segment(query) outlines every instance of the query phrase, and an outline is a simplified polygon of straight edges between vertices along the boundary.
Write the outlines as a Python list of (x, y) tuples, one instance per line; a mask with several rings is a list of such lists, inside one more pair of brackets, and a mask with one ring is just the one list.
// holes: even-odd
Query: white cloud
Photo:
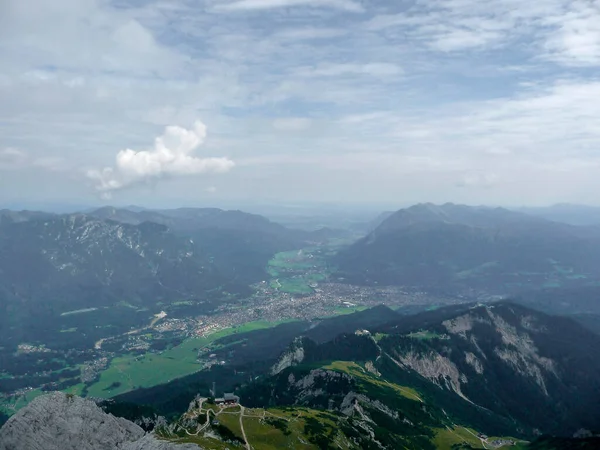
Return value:
[(456, 149), (462, 154), (476, 162), (475, 156), (484, 154), (494, 158), (494, 164), (498, 164), (500, 160), (515, 161), (511, 157), (528, 157), (538, 161), (578, 154), (591, 157), (596, 155), (596, 150), (600, 145), (600, 130), (597, 125), (600, 114), (600, 103), (588, 100), (600, 95), (600, 82), (592, 80), (565, 80), (522, 90), (518, 95), (481, 102), (473, 101), (438, 109), (435, 115), (413, 118), (409, 121), (400, 116), (397, 120), (397, 136), (421, 143), (432, 142), (441, 149)]
[(307, 118), (282, 118), (274, 120), (272, 125), (274, 129), (282, 131), (303, 131), (309, 128), (312, 123), (311, 119)]
[(548, 57), (564, 65), (577, 66), (600, 66), (600, 3), (587, 1), (573, 1), (569, 10), (566, 14), (556, 15), (546, 18), (545, 22), (554, 27), (556, 31), (551, 34), (546, 42), (545, 47), (548, 52)]
[[(600, 190), (597, 174), (600, 109), (593, 100), (600, 95), (599, 82), (593, 69), (600, 65), (598, 2), (589, 0), (494, 0), (425, 0), (379, 4), (355, 0), (249, 0), (149, 1), (59, 0), (39, 2), (34, 9), (24, 0), (0, 0), (0, 148), (26, 149), (21, 156), (0, 150), (0, 168), (18, 168), (3, 172), (5, 187), (10, 176), (16, 191), (40, 191), (37, 181), (92, 200), (93, 193), (79, 189), (83, 175), (73, 180), (64, 175), (82, 173), (80, 167), (109, 168), (93, 171), (97, 188), (104, 193), (148, 180), (219, 170), (228, 159), (202, 157), (206, 155), (228, 155), (236, 164), (236, 175), (220, 186), (214, 197), (311, 196), (318, 199), (335, 191), (340, 199), (393, 197), (399, 192), (418, 192), (421, 201), (454, 195), (467, 200), (480, 191), (500, 202), (506, 199), (579, 198), (583, 193)], [(205, 161), (206, 165), (157, 163), (157, 146), (147, 148), (147, 137), (168, 124), (191, 124), (198, 116), (210, 117), (210, 136), (201, 148), (203, 155), (187, 154), (189, 158)], [(213, 183), (211, 176), (182, 177), (168, 185), (178, 192), (155, 189), (156, 198), (172, 195), (184, 203)], [(121, 196), (144, 201), (143, 189), (130, 189)], [(106, 164), (124, 144), (144, 152), (120, 151), (116, 163)], [(494, 173), (496, 189), (485, 189), (488, 175)], [(178, 145), (164, 144), (172, 157)], [(35, 170), (35, 177), (26, 178), (24, 170)], [(471, 189), (457, 189), (462, 182)]]
[(491, 173), (466, 173), (457, 183), (457, 187), (468, 188), (491, 188), (496, 184), (498, 180), (498, 175)]
[(49, 171), (59, 171), (65, 169), (66, 165), (64, 159), (61, 157), (55, 156), (33, 157), (27, 152), (14, 148), (9, 147), (0, 151), (0, 169), (21, 169), (34, 167), (35, 168), (40, 168)]
[(416, 43), (422, 43), (435, 50), (444, 51), (457, 51), (482, 48), (492, 45), (507, 45), (512, 34), (518, 32), (517, 21), (509, 15), (511, 0), (500, 0), (496, 3), (484, 5), (474, 0), (465, 0), (461, 1), (433, 1), (422, 3), (422, 8), (406, 13), (384, 15), (376, 16), (365, 24), (366, 29), (372, 31), (385, 31), (391, 29), (400, 29)]
[(348, 30), (337, 28), (326, 28), (304, 27), (302, 28), (293, 28), (285, 29), (274, 34), (273, 37), (277, 39), (290, 40), (294, 41), (307, 40), (329, 39), (345, 35), (349, 33)]
[(298, 76), (303, 77), (339, 77), (351, 75), (363, 75), (377, 77), (392, 77), (401, 75), (403, 71), (401, 67), (395, 64), (387, 63), (369, 62), (371, 63), (329, 63), (321, 64), (315, 67), (302, 67), (294, 69), (294, 73)]
[(69, 170), (70, 167), (62, 157), (55, 157), (49, 156), (47, 157), (43, 157), (37, 158), (32, 160), (32, 165), (49, 171), (58, 171)]
[(0, 22), (2, 41), (0, 48), (4, 65), (29, 68), (50, 67), (77, 70), (135, 74), (140, 76), (176, 74), (186, 62), (186, 58), (178, 52), (157, 42), (151, 31), (132, 15), (128, 8), (117, 8), (102, 0), (62, 0), (37, 2), (34, 9), (29, 2), (8, 0), (0, 13)]
[(195, 175), (210, 172), (220, 173), (229, 171), (234, 165), (233, 161), (224, 157), (215, 157), (201, 158), (193, 156), (194, 151), (203, 144), (206, 137), (206, 127), (201, 121), (196, 121), (192, 129), (188, 130), (178, 126), (168, 126), (163, 134), (155, 139), (154, 147), (150, 150), (136, 151), (131, 149), (121, 150), (116, 156), (115, 167), (108, 167), (101, 170), (89, 170), (86, 176), (96, 182), (96, 189), (101, 192), (106, 193), (124, 188), (131, 185), (142, 182), (156, 180), (163, 177), (174, 177), (186, 175)]
[(227, 3), (220, 3), (215, 6), (215, 11), (238, 11), (261, 10), (290, 7), (303, 6), (338, 9), (350, 12), (361, 12), (364, 10), (361, 4), (351, 0), (239, 0)]
[(28, 159), (27, 155), (23, 152), (15, 148), (9, 148), (4, 149), (0, 151), (0, 169), (9, 169), (18, 167), (25, 163)]
[(457, 29), (448, 29), (442, 33), (429, 44), (437, 50), (446, 51), (464, 50), (465, 49), (485, 47), (488, 44), (496, 42), (502, 38), (503, 34), (499, 32), (494, 32), (483, 30)]
[[(366, 22), (365, 29), (372, 31), (400, 30), (415, 42), (421, 42), (432, 49), (447, 52), (512, 48), (521, 52), (527, 51), (536, 56), (543, 56), (562, 65), (571, 66), (600, 65), (600, 3), (588, 0), (538, 0), (534, 2), (524, 2), (517, 0), (497, 0), (493, 2), (483, 2), (476, 0), (430, 0), (422, 2), (402, 13), (379, 15)], [(527, 47), (519, 48), (519, 40), (527, 42)]]

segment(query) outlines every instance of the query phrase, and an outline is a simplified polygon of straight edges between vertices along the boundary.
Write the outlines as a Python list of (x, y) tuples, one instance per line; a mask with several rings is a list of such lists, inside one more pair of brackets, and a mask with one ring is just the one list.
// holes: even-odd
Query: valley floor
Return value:
[[(107, 335), (95, 343), (94, 347), (86, 351), (88, 360), (83, 364), (67, 367), (81, 372), (81, 379), (60, 378), (60, 370), (53, 376), (60, 381), (32, 385), (12, 391), (4, 392), (0, 398), (0, 409), (11, 415), (45, 389), (50, 390), (58, 389), (74, 394), (93, 397), (108, 398), (136, 389), (152, 387), (229, 361), (211, 358), (218, 346), (215, 342), (224, 337), (272, 327), (291, 321), (317, 321), (323, 318), (352, 313), (382, 304), (395, 308), (413, 307), (417, 305), (437, 306), (458, 303), (465, 300), (454, 296), (443, 296), (401, 287), (365, 287), (332, 282), (324, 257), (327, 246), (310, 248), (276, 254), (267, 266), (271, 279), (254, 285), (255, 294), (242, 300), (226, 301), (210, 314), (187, 316), (184, 309), (195, 307), (195, 300), (184, 300), (168, 305), (161, 305), (161, 311), (148, 311), (148, 324), (117, 335)], [(30, 353), (45, 352), (44, 357), (62, 358), (61, 352), (51, 351), (40, 343), (23, 347)], [(126, 302), (120, 302), (113, 307), (123, 309), (123, 314), (139, 311)], [(65, 317), (85, 316), (97, 313), (95, 309), (75, 312)], [(167, 342), (165, 349), (157, 349), (153, 346), (159, 341)], [(26, 377), (39, 375), (30, 372)]]

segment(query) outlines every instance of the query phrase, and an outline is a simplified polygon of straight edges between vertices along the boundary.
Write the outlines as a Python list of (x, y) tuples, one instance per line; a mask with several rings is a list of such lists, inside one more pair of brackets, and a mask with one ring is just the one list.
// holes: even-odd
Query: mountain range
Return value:
[(566, 223), (574, 225), (600, 225), (600, 207), (563, 203), (545, 207), (524, 207), (517, 210), (531, 215), (541, 217), (549, 220)]
[(341, 276), (352, 282), (366, 284), (433, 286), (448, 289), (486, 289), (502, 295), (539, 287), (579, 285), (597, 281), (600, 277), (600, 229), (593, 226), (577, 226), (555, 222), (521, 213), (500, 208), (477, 207), (449, 204), (440, 205), (420, 204), (383, 217), (380, 224), (366, 236), (338, 253), (334, 259)]
[[(242, 406), (220, 407), (210, 398), (190, 392), (188, 404), (179, 416), (167, 420), (152, 412), (153, 396), (147, 396), (142, 407), (118, 401), (107, 404), (105, 410), (154, 430), (144, 438), (149, 443), (194, 444), (201, 448), (243, 447), (256, 449), (285, 448), (334, 449), (445, 449), (506, 448), (529, 449), (597, 448), (600, 416), (594, 414), (600, 401), (600, 363), (596, 357), (600, 352), (600, 338), (570, 319), (546, 315), (514, 303), (504, 301), (485, 305), (459, 305), (408, 316), (399, 315), (382, 307), (360, 313), (330, 323), (339, 330), (358, 328), (353, 332), (344, 331), (332, 339), (314, 341), (309, 332), (302, 332), (265, 372), (237, 389)], [(90, 402), (53, 394), (39, 398), (12, 418), (0, 431), (0, 436), (23, 442), (38, 442), (41, 435), (54, 442), (58, 432), (74, 441), (96, 442), (102, 428), (87, 428), (74, 437), (55, 423), (54, 415), (40, 415), (41, 410), (57, 409), (74, 424), (83, 408), (97, 423), (116, 421), (112, 415), (106, 416)], [(119, 421), (120, 430), (128, 423), (135, 435), (125, 440), (136, 441), (145, 435), (135, 424)], [(17, 444), (10, 449), (28, 448)], [(390, 321), (382, 322), (386, 312)]]
[[(59, 448), (63, 439), (72, 448), (101, 448), (105, 434), (110, 448), (214, 448), (401, 449), (518, 448), (523, 449), (598, 448), (600, 389), (600, 229), (593, 225), (575, 225), (500, 208), (423, 204), (377, 216), (365, 236), (348, 245), (337, 241), (319, 256), (328, 260), (326, 283), (316, 285), (310, 299), (341, 302), (338, 282), (364, 286), (343, 287), (369, 296), (373, 286), (408, 286), (385, 290), (388, 300), (396, 293), (440, 291), (463, 303), (450, 306), (420, 305), (418, 314), (401, 314), (416, 305), (394, 310), (384, 305), (351, 314), (325, 319), (308, 318), (250, 331), (234, 328), (209, 344), (196, 337), (188, 356), (199, 368), (184, 377), (162, 378), (169, 383), (131, 390), (97, 406), (93, 401), (57, 393), (41, 396), (10, 418), (0, 414), (0, 448)], [(11, 367), (10, 375), (0, 369), (0, 382), (6, 392), (21, 390), (27, 396), (36, 380), (29, 372), (52, 378), (51, 388), (62, 389), (64, 380), (78, 382), (91, 357), (103, 368), (120, 358), (121, 342), (95, 346), (107, 335), (140, 335), (168, 312), (177, 320), (212, 314), (225, 301), (236, 310), (261, 286), (267, 297), (282, 283), (257, 283), (284, 273), (295, 260), (284, 256), (274, 275), (267, 273), (268, 262), (279, 252), (304, 248), (344, 234), (333, 229), (293, 230), (256, 215), (213, 208), (161, 210), (108, 207), (72, 214), (0, 210), (0, 367)], [(175, 349), (190, 335), (169, 335), (168, 329), (145, 353), (167, 360), (161, 349)], [(215, 383), (240, 397), (240, 405), (225, 407), (215, 402)], [(276, 300), (301, 303), (305, 294), (284, 294)], [(123, 361), (133, 362), (144, 350), (133, 349)], [(490, 293), (511, 298), (490, 304)], [(471, 301), (480, 293), (486, 293), (486, 304)], [(311, 271), (324, 270), (312, 262), (302, 262)]]
[(468, 448), (493, 448), (509, 442), (519, 446), (522, 440), (534, 441), (539, 434), (571, 436), (584, 430), (600, 431), (600, 416), (592, 413), (600, 403), (599, 364), (595, 355), (600, 354), (600, 338), (569, 319), (545, 315), (508, 301), (490, 305), (460, 306), (394, 319), (389, 323), (341, 335), (330, 341), (319, 344), (307, 338), (297, 339), (273, 367), (272, 375), (242, 389), (240, 395), (247, 406), (307, 408), (337, 412), (327, 440), (332, 443), (338, 429), (359, 448), (451, 448), (447, 441), (468, 444)]
[[(73, 345), (88, 348), (104, 335), (107, 323), (118, 333), (148, 324), (148, 309), (151, 316), (172, 302), (193, 301), (197, 313), (210, 311), (226, 296), (232, 297), (252, 295), (250, 284), (267, 279), (266, 266), (275, 253), (302, 247), (336, 234), (333, 230), (304, 231), (288, 229), (263, 217), (238, 211), (224, 211), (219, 209), (133, 210), (107, 207), (85, 213), (59, 214), (25, 211), (0, 210), (0, 338), (3, 344), (1, 354), (14, 352), (18, 343), (31, 342), (65, 341), (65, 345)], [(62, 322), (76, 322), (74, 334), (66, 335), (60, 333), (59, 316)]]
[[(492, 442), (537, 442), (526, 448), (562, 448), (566, 441), (575, 448), (592, 448), (587, 440), (561, 441), (538, 436), (587, 436), (600, 432), (600, 416), (592, 413), (600, 402), (599, 364), (600, 337), (569, 318), (548, 315), (512, 302), (504, 301), (492, 304), (463, 304), (406, 316), (382, 306), (347, 316), (325, 320), (318, 326), (296, 331), (297, 336), (278, 358), (254, 337), (236, 336), (235, 342), (246, 342), (241, 346), (223, 341), (224, 347), (218, 358), (236, 352), (240, 365), (231, 367), (231, 372), (245, 373), (253, 366), (252, 378), (236, 391), (245, 407), (262, 408), (288, 416), (309, 414), (330, 424), (322, 431), (330, 442), (340, 439), (356, 440), (348, 448), (368, 448), (376, 441), (381, 448), (451, 448), (451, 444), (468, 443), (470, 448), (493, 448)], [(194, 394), (182, 380), (165, 386), (122, 396), (116, 400), (155, 405), (165, 413), (173, 410), (163, 409), (175, 392), (187, 392), (189, 400)], [(275, 330), (263, 330), (264, 342), (291, 341), (293, 334)], [(257, 365), (237, 352), (250, 352), (256, 344), (255, 358), (272, 362), (257, 373)], [(190, 377), (189, 383), (202, 393), (208, 391)], [(484, 446), (478, 435), (501, 437), (487, 439)], [(206, 445), (207, 440), (199, 439), (190, 441)], [(362, 442), (357, 436), (371, 437)], [(226, 377), (216, 378), (222, 385)], [(305, 434), (299, 438), (310, 440)]]
[[(452, 307), (405, 317), (352, 334), (343, 334), (328, 342), (317, 344), (305, 338), (293, 345), (277, 364), (276, 379), (266, 383), (289, 378), (289, 372), (304, 366), (337, 361), (350, 362), (379, 379), (408, 385), (444, 408), (448, 414), (471, 420), (481, 420), (487, 434), (509, 431), (493, 428), (503, 424), (522, 434), (531, 436), (538, 432), (561, 435), (571, 435), (581, 428), (600, 430), (600, 416), (588, 413), (600, 405), (600, 385), (596, 375), (600, 372), (600, 364), (595, 356), (600, 353), (600, 338), (570, 319), (547, 315), (510, 302), (501, 302), (495, 304)], [(254, 397), (262, 390), (251, 387), (247, 395)], [(280, 402), (270, 392), (264, 401)], [(293, 392), (283, 391), (275, 395), (292, 396), (297, 401)]]

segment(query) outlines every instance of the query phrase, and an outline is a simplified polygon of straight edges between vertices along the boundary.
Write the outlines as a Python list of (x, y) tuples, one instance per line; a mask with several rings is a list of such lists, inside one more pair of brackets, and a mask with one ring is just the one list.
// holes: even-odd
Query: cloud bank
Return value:
[[(96, 193), (107, 195), (118, 189), (123, 203), (190, 204), (205, 201), (271, 201), (410, 202), (423, 201), (510, 204), (568, 202), (600, 204), (600, 126), (600, 77), (600, 3), (596, 0), (495, 0), (423, 0), (407, 2), (368, 2), (356, 0), (247, 0), (153, 1), (57, 0), (41, 2), (34, 9), (21, 0), (0, 0), (0, 175), (0, 202), (12, 204), (16, 195), (26, 200), (77, 198), (78, 203), (92, 204)], [(184, 124), (189, 141), (165, 131), (161, 151), (151, 140), (171, 124)], [(138, 184), (178, 177), (167, 189), (156, 189), (150, 199)], [(204, 158), (226, 155), (237, 163), (235, 176), (219, 182), (207, 173), (228, 169), (232, 163), (224, 158)], [(205, 132), (189, 127), (200, 114), (210, 118), (211, 136), (200, 149)], [(98, 191), (81, 189), (82, 178)], [(187, 153), (179, 145), (199, 148)]]
[(220, 4), (215, 7), (215, 11), (241, 11), (264, 10), (280, 8), (287, 8), (301, 6), (309, 6), (327, 8), (337, 9), (350, 12), (362, 12), (363, 8), (360, 3), (349, 0), (239, 0), (224, 4)]
[(0, 169), (14, 168), (19, 166), (26, 161), (27, 155), (23, 152), (17, 149), (9, 147), (2, 150), (0, 150)]
[(196, 121), (190, 130), (177, 126), (167, 126), (163, 134), (155, 139), (154, 146), (151, 150), (137, 151), (130, 149), (120, 150), (116, 156), (115, 166), (97, 170), (89, 170), (86, 175), (95, 182), (97, 190), (107, 196), (113, 191), (119, 190), (129, 186), (166, 177), (174, 177), (207, 173), (221, 173), (229, 171), (234, 165), (233, 161), (225, 157), (210, 157), (204, 158), (193, 156), (194, 151), (205, 142), (206, 134), (206, 126), (200, 121)]
[(29, 168), (40, 168), (49, 171), (53, 171), (57, 172), (70, 169), (70, 167), (63, 158), (55, 156), (48, 156), (34, 157), (27, 152), (13, 147), (8, 147), (0, 151), (0, 170), (11, 170)]

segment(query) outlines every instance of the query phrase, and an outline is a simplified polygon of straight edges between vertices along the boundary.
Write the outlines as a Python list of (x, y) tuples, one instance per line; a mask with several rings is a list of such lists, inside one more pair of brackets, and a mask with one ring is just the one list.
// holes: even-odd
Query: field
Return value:
[[(313, 268), (316, 266), (323, 265), (323, 261), (319, 258), (314, 256), (312, 252), (315, 249), (309, 248), (305, 249), (277, 253), (268, 263), (269, 268), (275, 272), (289, 270), (305, 270)], [(274, 276), (278, 276), (277, 272)]]
[(226, 427), (239, 439), (243, 439), (242, 430), (241, 432), (239, 415), (240, 413), (238, 407), (237, 412), (231, 411), (224, 411), (218, 416), (218, 420), (220, 424)]
[(5, 399), (0, 398), (0, 410), (10, 415), (24, 407), (30, 402), (37, 397), (45, 393), (39, 389), (35, 389), (27, 391), (24, 395), (14, 398), (9, 401)]
[(326, 280), (328, 275), (327, 269), (324, 259), (317, 249), (313, 248), (307, 248), (302, 250), (283, 252), (277, 254), (268, 262), (267, 271), (272, 278), (270, 282), (271, 287), (285, 293), (302, 295), (312, 293), (314, 288), (318, 283)]
[(313, 292), (312, 288), (309, 285), (303, 277), (299, 276), (298, 277), (284, 278), (273, 280), (271, 283), (271, 287), (290, 294), (309, 294)]
[(373, 336), (376, 342), (378, 342), (384, 338), (388, 336), (388, 334), (384, 333), (377, 333)]
[(470, 269), (461, 271), (456, 274), (456, 277), (462, 279), (479, 276), (485, 273), (486, 270), (494, 268), (498, 266), (498, 261), (491, 261)]
[(159, 353), (147, 353), (143, 355), (125, 355), (114, 358), (108, 368), (102, 372), (99, 381), (90, 386), (88, 390), (88, 396), (104, 398), (112, 397), (140, 387), (150, 387), (169, 382), (174, 379), (188, 375), (200, 370), (204, 367), (197, 361), (198, 352), (205, 348), (214, 346), (216, 341), (223, 337), (276, 326), (282, 322), (272, 322), (259, 321), (247, 323), (241, 326), (225, 329), (201, 338), (192, 338), (186, 340), (176, 347)]
[(454, 446), (464, 444), (468, 445), (472, 448), (483, 449), (484, 447), (481, 441), (477, 436), (475, 432), (470, 432), (466, 429), (462, 427), (456, 427), (452, 429), (438, 429), (434, 441), (436, 448), (443, 450), (451, 450)]
[(362, 311), (369, 309), (369, 307), (365, 306), (351, 306), (347, 307), (337, 307), (332, 310), (332, 317), (334, 316), (347, 315)]
[(69, 333), (76, 332), (78, 328), (76, 327), (72, 327), (67, 329), (62, 329), (58, 332), (63, 333)]
[(244, 418), (244, 426), (250, 442), (252, 442), (253, 447), (268, 450), (274, 450), (282, 448), (289, 448), (290, 444), (295, 440), (299, 443), (298, 448), (315, 448), (311, 445), (301, 445), (295, 436), (291, 438), (285, 435), (283, 431), (273, 426), (258, 418)]
[[(526, 448), (526, 441), (518, 441), (513, 438), (509, 438), (487, 437), (483, 440), (477, 436), (477, 431), (470, 429), (456, 426), (455, 428), (436, 429), (436, 435), (434, 441), (437, 449), (442, 450), (451, 450), (461, 445), (467, 445), (471, 448), (476, 449), (481, 449), (504, 448), (517, 449)], [(490, 443), (501, 441), (506, 443), (503, 445), (493, 445)]]
[(438, 339), (442, 339), (445, 337), (444, 336), (434, 332), (432, 332), (428, 330), (423, 330), (425, 331), (419, 331), (408, 334), (407, 336), (414, 339), (425, 340)]

